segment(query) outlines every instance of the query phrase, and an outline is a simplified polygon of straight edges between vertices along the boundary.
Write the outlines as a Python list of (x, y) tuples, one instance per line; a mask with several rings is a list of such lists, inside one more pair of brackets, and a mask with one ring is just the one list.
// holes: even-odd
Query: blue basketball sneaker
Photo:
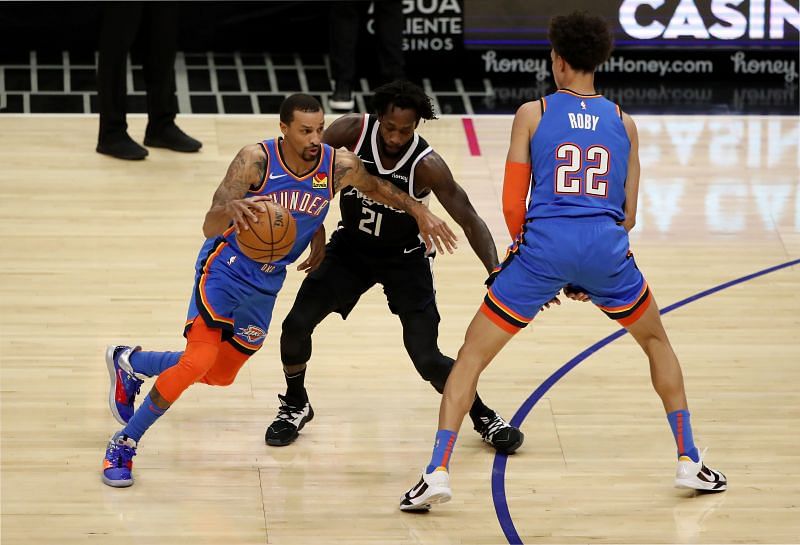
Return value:
[(109, 406), (112, 414), (119, 423), (124, 425), (128, 423), (134, 412), (134, 405), (135, 397), (139, 393), (143, 380), (134, 372), (129, 359), (134, 352), (141, 350), (140, 346), (133, 347), (127, 346), (107, 346), (105, 357), (110, 379)]
[(132, 459), (136, 454), (137, 442), (134, 440), (124, 435), (119, 430), (109, 441), (103, 463), (102, 481), (107, 485), (113, 487), (128, 487), (132, 485), (134, 481), (132, 473)]

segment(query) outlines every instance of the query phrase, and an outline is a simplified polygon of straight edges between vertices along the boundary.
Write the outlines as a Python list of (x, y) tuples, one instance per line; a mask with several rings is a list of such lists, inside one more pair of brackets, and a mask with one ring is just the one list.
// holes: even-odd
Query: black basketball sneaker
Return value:
[(524, 438), (524, 434), (517, 428), (509, 424), (495, 412), (492, 411), (486, 415), (480, 417), (480, 425), (477, 425), (473, 428), (480, 434), (483, 441), (493, 446), (498, 452), (510, 454), (517, 450), (523, 444)]
[(268, 445), (275, 446), (286, 446), (293, 442), (298, 436), (300, 431), (308, 421), (312, 420), (314, 416), (314, 412), (308, 401), (304, 402), (298, 402), (279, 394), (278, 397), (281, 404), (276, 418), (266, 430), (265, 440)]

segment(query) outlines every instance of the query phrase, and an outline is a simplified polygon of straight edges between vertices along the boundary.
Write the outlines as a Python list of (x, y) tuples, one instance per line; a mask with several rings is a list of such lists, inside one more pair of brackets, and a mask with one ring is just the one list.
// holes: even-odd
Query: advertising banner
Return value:
[(577, 10), (587, 10), (604, 17), (613, 24), (616, 47), (620, 49), (632, 47), (678, 47), (695, 48), (720, 47), (732, 48), (777, 47), (791, 49), (797, 52), (800, 17), (797, 0), (594, 0), (590, 3), (585, 0), (464, 0), (464, 43), (467, 48), (485, 49), (547, 47), (547, 27), (551, 14), (564, 14)]
[[(672, 81), (705, 79), (710, 81), (724, 79), (728, 80), (796, 83), (800, 75), (800, 66), (797, 51), (778, 49), (773, 50), (753, 49), (714, 50), (660, 49), (616, 49), (606, 62), (597, 69), (597, 81), (608, 81), (627, 79), (634, 75), (637, 80), (667, 80)], [(501, 74), (525, 76), (532, 81), (550, 80), (550, 61), (549, 52), (545, 50), (518, 50), (490, 49), (483, 51), (471, 51), (469, 69), (487, 74)]]

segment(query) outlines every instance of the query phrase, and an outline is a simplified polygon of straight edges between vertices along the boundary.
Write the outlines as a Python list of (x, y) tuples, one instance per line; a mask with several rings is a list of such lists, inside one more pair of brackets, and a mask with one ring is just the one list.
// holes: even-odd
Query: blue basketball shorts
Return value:
[(193, 295), (190, 300), (184, 334), (190, 329), (194, 321), (200, 315), (208, 326), (222, 329), (222, 338), (244, 354), (251, 355), (261, 348), (268, 331), (275, 302), (286, 275), (285, 267), (258, 263), (246, 257), (233, 248), (223, 237), (208, 239), (201, 249), (197, 261)]
[(527, 223), (523, 232), (508, 250), (506, 258), (487, 280), (489, 287), (480, 311), (506, 332), (515, 333), (532, 321), (543, 305), (551, 300), (566, 286), (585, 293), (609, 318), (618, 320), (624, 327), (634, 323), (646, 310), (651, 300), (650, 292), (643, 276), (637, 267), (630, 249), (627, 232), (610, 218), (553, 218), (537, 219)]

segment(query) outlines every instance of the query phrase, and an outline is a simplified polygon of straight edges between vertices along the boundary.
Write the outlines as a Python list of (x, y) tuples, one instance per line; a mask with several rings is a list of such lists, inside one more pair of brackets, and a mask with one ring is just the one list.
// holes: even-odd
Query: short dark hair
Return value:
[(586, 72), (592, 72), (601, 64), (609, 58), (613, 45), (613, 37), (609, 26), (605, 19), (585, 12), (577, 11), (567, 15), (559, 15), (552, 18), (549, 26), (548, 37), (555, 52), (564, 59), (575, 70)]
[(417, 122), (420, 119), (431, 120), (436, 118), (431, 100), (419, 86), (406, 80), (397, 80), (379, 87), (374, 90), (372, 103), (374, 111), (378, 115), (384, 114), (390, 106), (406, 109), (413, 109), (417, 115)]
[(281, 103), (280, 110), (280, 121), (288, 125), (293, 121), (293, 117), (294, 111), (311, 112), (315, 112), (322, 111), (322, 107), (319, 101), (314, 97), (310, 95), (301, 93), (297, 93), (289, 96)]

